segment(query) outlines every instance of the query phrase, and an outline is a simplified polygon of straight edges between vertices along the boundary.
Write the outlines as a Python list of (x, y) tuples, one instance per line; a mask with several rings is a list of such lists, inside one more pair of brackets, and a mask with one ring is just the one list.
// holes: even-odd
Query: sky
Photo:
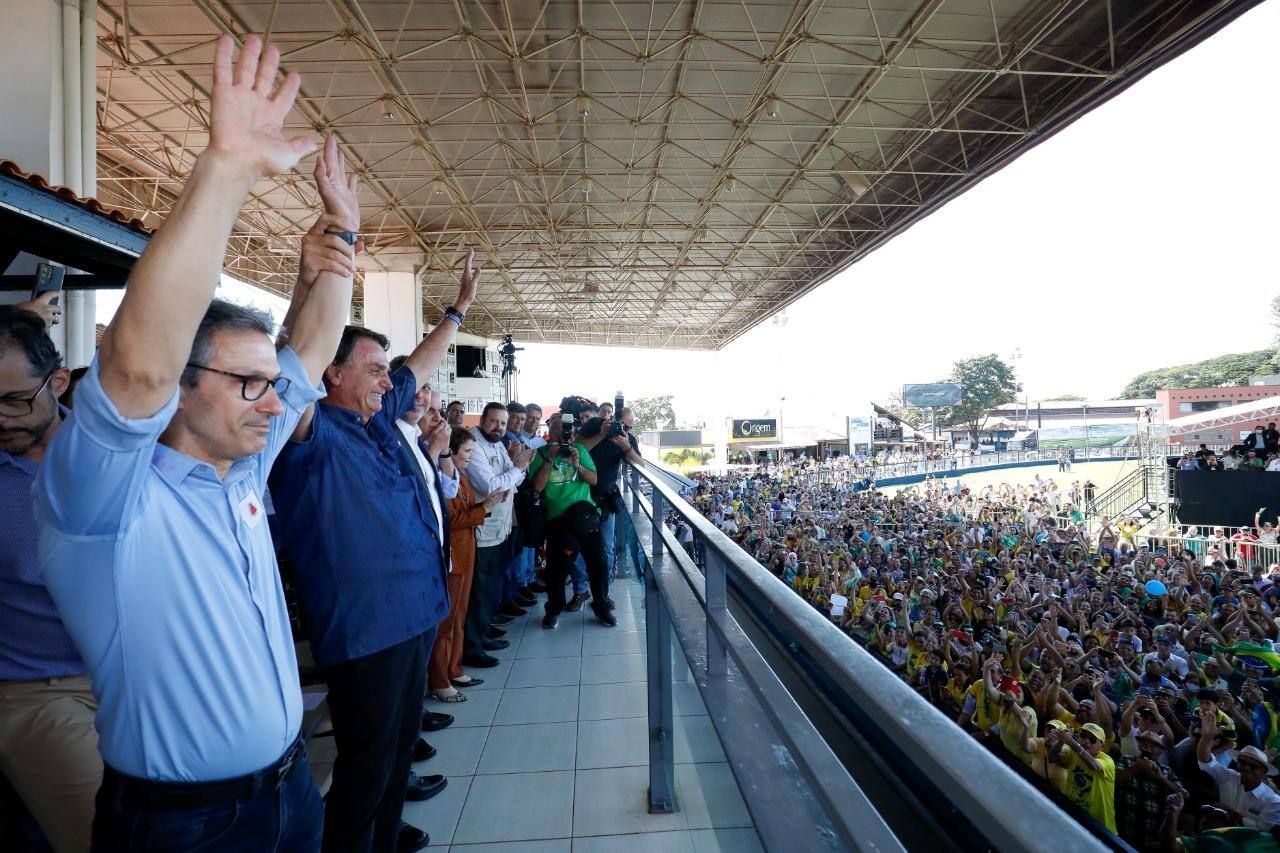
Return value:
[[(1134, 375), (1150, 369), (1269, 346), (1273, 337), (1267, 305), (1280, 290), (1274, 257), (1280, 172), (1265, 165), (1280, 133), (1280, 113), (1273, 109), (1271, 49), (1280, 32), (1280, 3), (1264, 3), (1200, 45), (1094, 110), (788, 308), (718, 352), (668, 351), (538, 344), (521, 341), (519, 395), (524, 402), (556, 403), (565, 393), (610, 400), (619, 389), (628, 399), (672, 393), (679, 425), (721, 425), (726, 418), (780, 417), (785, 425), (817, 425), (843, 432), (845, 416), (868, 413), (870, 400), (883, 401), (904, 383), (942, 380), (955, 360), (993, 352), (1007, 359), (1018, 351), (1016, 370), (1030, 400), (1071, 393), (1102, 400), (1116, 396)], [(281, 319), (285, 301), (224, 275), (218, 295), (262, 305)], [(99, 322), (106, 322), (115, 307), (110, 294), (100, 294)]]
[(1031, 400), (1074, 392), (1095, 399), (1114, 398), (1134, 375), (1145, 370), (1269, 346), (1272, 339), (1267, 303), (1280, 292), (1274, 254), (1280, 172), (1263, 166), (1280, 132), (1280, 115), (1272, 108), (1274, 68), (1269, 58), (1280, 29), (1280, 3), (1265, 3), (1010, 164), (787, 309), (785, 326), (767, 321), (715, 354), (520, 343), (520, 398), (552, 403), (568, 392), (608, 400), (621, 388), (629, 398), (671, 393), (680, 424), (720, 425), (724, 419), (782, 415), (783, 425), (818, 425), (842, 432), (846, 415), (862, 414), (904, 383), (940, 380), (955, 360), (992, 352), (1006, 358), (1021, 350), (1016, 369)]

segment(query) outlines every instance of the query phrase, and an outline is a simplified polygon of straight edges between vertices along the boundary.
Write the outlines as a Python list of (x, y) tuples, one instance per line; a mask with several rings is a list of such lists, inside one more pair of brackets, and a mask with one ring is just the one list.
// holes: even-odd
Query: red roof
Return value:
[(154, 230), (143, 224), (141, 220), (131, 217), (119, 210), (108, 208), (94, 198), (82, 198), (68, 187), (52, 185), (40, 174), (23, 172), (17, 163), (9, 160), (0, 160), (0, 173), (23, 181), (31, 186), (78, 205), (95, 214), (107, 217), (140, 233), (150, 235)]

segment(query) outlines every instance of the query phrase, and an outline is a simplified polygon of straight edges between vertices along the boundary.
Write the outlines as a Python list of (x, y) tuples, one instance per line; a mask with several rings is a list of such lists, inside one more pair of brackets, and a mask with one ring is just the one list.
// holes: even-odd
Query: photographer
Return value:
[(547, 519), (547, 597), (543, 627), (550, 630), (557, 627), (560, 613), (565, 609), (564, 587), (571, 565), (580, 553), (585, 559), (593, 600), (592, 608), (597, 620), (611, 628), (618, 623), (605, 605), (608, 591), (608, 575), (601, 532), (600, 514), (591, 496), (591, 487), (598, 483), (595, 464), (586, 447), (575, 440), (573, 422), (562, 413), (554, 416), (548, 422), (550, 444), (537, 451), (529, 470), (533, 478), (533, 489), (543, 494), (542, 503)]
[(635, 420), (629, 408), (619, 407), (620, 416), (616, 420), (608, 416), (593, 419), (583, 425), (579, 437), (582, 444), (588, 448), (597, 471), (598, 479), (591, 496), (603, 515), (601, 532), (607, 569), (611, 575), (615, 561), (615, 537), (614, 514), (624, 510), (620, 488), (620, 475), (624, 458), (636, 465), (643, 465), (637, 441), (631, 431)]

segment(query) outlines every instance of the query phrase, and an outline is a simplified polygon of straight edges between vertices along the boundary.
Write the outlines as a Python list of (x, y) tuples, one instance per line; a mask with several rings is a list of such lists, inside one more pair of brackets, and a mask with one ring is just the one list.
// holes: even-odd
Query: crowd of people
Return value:
[[(54, 851), (411, 851), (428, 846), (429, 834), (400, 820), (405, 801), (438, 796), (448, 779), (411, 770), (437, 753), (423, 736), (454, 721), (440, 709), (465, 701), (506, 644), (502, 628), (545, 596), (542, 627), (555, 629), (560, 613), (589, 606), (599, 624), (615, 627), (609, 588), (618, 477), (624, 458), (640, 464), (630, 412), (569, 397), (544, 425), (540, 406), (491, 402), (470, 429), (460, 400), (442, 409), (439, 390), (429, 384), (475, 297), (480, 271), (467, 251), (457, 298), (413, 351), (391, 358), (386, 336), (347, 324), (359, 238), (358, 184), (331, 136), (320, 148), (313, 175), (324, 208), (302, 241), (298, 279), (280, 331), (262, 312), (213, 298), (232, 224), (256, 180), (289, 170), (319, 146), (281, 130), (300, 85), (294, 72), (277, 84), (279, 49), (251, 36), (236, 58), (230, 37), (216, 47), (209, 145), (194, 165), (182, 195), (135, 265), (124, 298), (91, 364), (73, 378), (48, 332), (62, 317), (52, 294), (0, 311), (0, 486), (6, 521), (0, 545), (0, 772)], [(322, 680), (337, 754), (323, 802), (308, 764), (297, 639)]]
[[(1273, 784), (1280, 751), (1280, 643), (1280, 565), (1231, 557), (1215, 546), (1190, 549), (1177, 539), (1146, 534), (1140, 519), (1088, 519), (1083, 512), (1083, 483), (1063, 487), (1037, 474), (1031, 485), (970, 488), (957, 480), (935, 479), (891, 494), (813, 477), (814, 462), (786, 462), (698, 481), (693, 500), (700, 511), (796, 592), (876, 655), (957, 725), (955, 736), (975, 737), (1078, 807), (1078, 817), (1096, 822), (1138, 850), (1224, 849), (1195, 844), (1224, 843), (1232, 849), (1275, 849), (1280, 833), (1280, 795)], [(1259, 522), (1259, 530), (1275, 538), (1274, 526)]]
[(1238, 444), (1230, 447), (1220, 454), (1202, 443), (1197, 450), (1184, 452), (1183, 456), (1175, 463), (1178, 469), (1184, 471), (1206, 470), (1211, 471), (1255, 471), (1280, 472), (1280, 431), (1276, 431), (1276, 422), (1270, 422), (1267, 427), (1258, 426)]

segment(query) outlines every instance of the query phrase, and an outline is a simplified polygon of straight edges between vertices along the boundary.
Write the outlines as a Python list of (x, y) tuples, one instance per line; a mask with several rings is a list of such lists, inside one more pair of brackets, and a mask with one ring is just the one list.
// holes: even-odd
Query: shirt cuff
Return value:
[(322, 383), (312, 386), (304, 366), (292, 347), (286, 346), (278, 352), (277, 357), (282, 376), (291, 382), (281, 401), (296, 412), (301, 413), (310, 405), (326, 396), (326, 392)]
[(124, 417), (101, 385), (99, 360), (96, 354), (87, 371), (76, 388), (76, 399), (72, 417), (78, 429), (98, 444), (109, 450), (123, 452), (131, 451), (155, 441), (168, 425), (177, 409), (179, 392), (176, 386), (167, 402), (152, 416), (134, 419)]

